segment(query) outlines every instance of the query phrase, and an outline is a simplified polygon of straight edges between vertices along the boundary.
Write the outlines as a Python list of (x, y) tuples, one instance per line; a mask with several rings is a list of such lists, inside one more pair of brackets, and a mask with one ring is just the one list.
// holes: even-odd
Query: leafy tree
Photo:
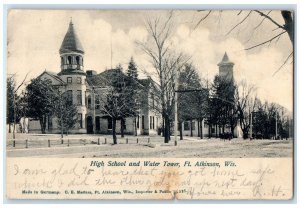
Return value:
[[(202, 87), (200, 78), (195, 68), (190, 64), (186, 64), (179, 77), (179, 88), (178, 86), (179, 94), (178, 98), (179, 116), (179, 121), (180, 139), (183, 139), (182, 134), (182, 127), (181, 123), (186, 120), (190, 121), (192, 127), (192, 120), (197, 118), (198, 122), (198, 130), (199, 128), (198, 135), (199, 137), (203, 138), (202, 129), (202, 125), (199, 124), (202, 122), (206, 114), (205, 114), (207, 102), (207, 91)], [(193, 136), (192, 129), (191, 127), (191, 136)]]
[(68, 135), (70, 129), (73, 129), (78, 122), (78, 115), (77, 106), (74, 104), (73, 103), (70, 97), (67, 92), (65, 92), (60, 95), (59, 96), (57, 104), (55, 108), (55, 114), (57, 118), (57, 122), (60, 129), (61, 129), (61, 134), (63, 138), (63, 132), (64, 132)]
[(50, 80), (43, 80), (39, 78), (35, 78), (37, 79), (32, 79), (30, 84), (26, 86), (25, 99), (27, 103), (28, 112), (28, 116), (32, 118), (40, 120), (41, 131), (44, 135), (46, 127), (46, 123), (48, 116), (52, 116), (54, 114), (56, 106), (56, 102), (58, 101), (58, 95), (57, 91), (52, 85)]
[(234, 134), (234, 130), (237, 125), (238, 118), (237, 113), (238, 111), (236, 103), (236, 87), (233, 80), (230, 80), (226, 78), (221, 77), (217, 75), (218, 76), (215, 76), (214, 82), (212, 86), (212, 99), (210, 107), (212, 112), (213, 120), (215, 124), (222, 127), (222, 133), (225, 133), (225, 127), (228, 126), (230, 127), (232, 135)]
[(9, 133), (11, 133), (11, 124), (13, 124), (15, 120), (15, 99), (17, 96), (15, 92), (15, 83), (13, 77), (9, 77), (11, 78), (7, 78), (7, 84), (6, 88), (7, 92), (7, 103), (6, 110), (7, 108), (6, 122), (9, 126)]

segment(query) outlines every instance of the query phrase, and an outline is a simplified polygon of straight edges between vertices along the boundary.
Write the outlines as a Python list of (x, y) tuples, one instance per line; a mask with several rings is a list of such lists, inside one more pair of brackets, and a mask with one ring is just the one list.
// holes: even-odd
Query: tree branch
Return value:
[(257, 47), (263, 45), (267, 43), (270, 43), (275, 39), (285, 33), (287, 32), (285, 31), (283, 32), (282, 32), (268, 40), (261, 43), (253, 46), (245, 49), (245, 50), (249, 50)]
[(251, 10), (239, 23), (237, 23), (229, 32), (228, 31), (226, 35), (228, 35), (236, 28), (240, 25), (249, 17), (252, 12)]
[(286, 29), (284, 27), (275, 21), (269, 16), (268, 15), (263, 13), (263, 12), (256, 10), (254, 10), (255, 12), (266, 18), (273, 23), (279, 27), (283, 29)]
[(282, 68), (287, 62), (293, 54), (293, 52), (291, 52), (282, 65), (274, 72), (272, 76), (273, 76), (282, 69)]
[(211, 14), (212, 10), (209, 10), (209, 11), (205, 16), (200, 19), (194, 28), (195, 30), (199, 25), (202, 21), (203, 21)]

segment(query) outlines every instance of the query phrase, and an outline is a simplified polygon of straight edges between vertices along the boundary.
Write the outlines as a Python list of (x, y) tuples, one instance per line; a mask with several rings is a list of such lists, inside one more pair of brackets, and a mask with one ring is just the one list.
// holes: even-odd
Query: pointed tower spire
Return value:
[(219, 66), (225, 64), (225, 65), (228, 64), (230, 65), (234, 63), (230, 61), (226, 51), (225, 51), (224, 55), (221, 61), (218, 65)]
[(226, 52), (225, 53), (220, 63), (218, 64), (219, 68), (219, 76), (220, 76), (229, 80), (233, 80), (233, 69), (234, 63), (230, 61), (228, 56)]
[(59, 50), (61, 62), (61, 70), (60, 75), (65, 74), (69, 74), (74, 73), (81, 74), (85, 75), (84, 68), (84, 50), (79, 39), (77, 34), (74, 28), (74, 25), (71, 16), (68, 29), (66, 34), (65, 35), (60, 48)]
[(69, 25), (68, 30), (64, 38), (59, 51), (61, 54), (64, 53), (66, 53), (75, 52), (84, 54), (84, 50), (76, 32), (74, 28), (74, 25), (72, 21), (72, 17), (71, 17)]

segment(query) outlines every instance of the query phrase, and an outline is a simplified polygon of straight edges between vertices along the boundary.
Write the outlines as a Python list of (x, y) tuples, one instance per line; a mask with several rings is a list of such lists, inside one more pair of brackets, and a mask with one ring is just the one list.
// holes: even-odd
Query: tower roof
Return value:
[(61, 53), (73, 52), (84, 53), (84, 50), (74, 28), (74, 26), (71, 20), (69, 24), (69, 27), (67, 32), (64, 38), (59, 51)]
[(226, 52), (225, 53), (220, 63), (218, 64), (219, 66), (222, 65), (230, 64), (234, 64), (234, 63), (230, 61)]

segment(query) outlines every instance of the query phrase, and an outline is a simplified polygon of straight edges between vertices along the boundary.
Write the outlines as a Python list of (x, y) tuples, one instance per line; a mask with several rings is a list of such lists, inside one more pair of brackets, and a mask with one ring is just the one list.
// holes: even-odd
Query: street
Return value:
[[(207, 138), (201, 139), (197, 137), (184, 137), (184, 140), (178, 140), (178, 146), (174, 146), (174, 138), (167, 144), (163, 143), (163, 138), (156, 136), (126, 136), (122, 138), (118, 134), (118, 145), (112, 145), (112, 137), (109, 135), (74, 135), (64, 136), (62, 143), (60, 135), (54, 134), (40, 135), (28, 134), (20, 134), (16, 136), (15, 148), (13, 145), (12, 136), (8, 134), (7, 145), (7, 157), (66, 157), (70, 158), (113, 157), (145, 158), (149, 157), (180, 158), (196, 157), (203, 158), (218, 158), (227, 157), (240, 158), (263, 157), (292, 157), (293, 153), (293, 140), (244, 140), (240, 138), (235, 138), (230, 141), (226, 141), (215, 138)], [(27, 141), (27, 149), (26, 146), (26, 139)]]

